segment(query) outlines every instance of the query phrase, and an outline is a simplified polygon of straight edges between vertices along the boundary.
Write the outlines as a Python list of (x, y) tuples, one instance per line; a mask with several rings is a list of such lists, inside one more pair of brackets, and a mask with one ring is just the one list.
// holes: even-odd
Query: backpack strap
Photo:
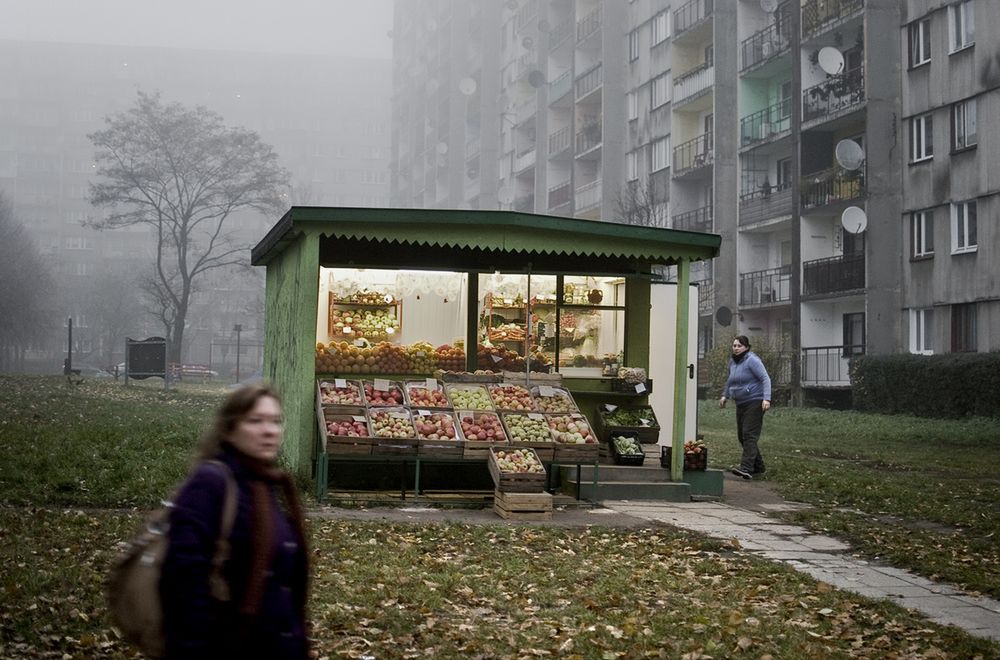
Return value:
[(230, 601), (230, 591), (229, 586), (223, 576), (223, 566), (229, 560), (231, 548), (230, 538), (235, 519), (237, 507), (237, 484), (229, 466), (218, 460), (207, 460), (221, 469), (226, 482), (224, 499), (221, 514), (221, 520), (219, 536), (216, 542), (209, 578), (209, 585), (212, 596), (219, 601), (226, 602)]

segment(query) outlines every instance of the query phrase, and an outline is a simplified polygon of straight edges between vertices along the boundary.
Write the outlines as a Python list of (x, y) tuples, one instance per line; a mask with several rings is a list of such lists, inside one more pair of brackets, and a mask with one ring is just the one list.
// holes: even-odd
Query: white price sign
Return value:
[(646, 388), (645, 384), (641, 383), (639, 383), (635, 385), (635, 391), (640, 394), (644, 393), (646, 392)]
[(347, 383), (346, 379), (341, 378), (337, 378), (336, 380), (335, 378), (335, 387), (338, 388), (345, 388), (347, 387)]
[(617, 408), (618, 406), (611, 404), (604, 404), (605, 410), (608, 412), (614, 412)]
[(426, 389), (431, 390), (438, 390), (438, 384), (436, 378), (427, 378), (425, 381), (425, 385)]
[(366, 417), (362, 416), (355, 415), (353, 416), (352, 416), (354, 421), (357, 422), (366, 422)]
[(373, 386), (375, 391), (382, 391), (386, 392), (390, 390), (390, 381), (387, 379), (375, 378)]
[(528, 418), (535, 420), (543, 420), (545, 419), (543, 415), (538, 413), (528, 413)]
[(555, 389), (549, 386), (539, 386), (539, 396), (546, 397), (553, 397), (557, 394)]

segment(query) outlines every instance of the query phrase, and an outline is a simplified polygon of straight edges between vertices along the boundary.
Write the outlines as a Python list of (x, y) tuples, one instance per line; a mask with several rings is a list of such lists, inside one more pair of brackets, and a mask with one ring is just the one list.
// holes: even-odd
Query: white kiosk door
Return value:
[[(677, 283), (652, 283), (651, 288), (650, 338), (650, 363), (649, 376), (654, 382), (653, 391), (648, 398), (661, 427), (659, 445), (671, 445), (674, 411), (674, 383), (677, 289)], [(693, 366), (685, 376), (686, 394), (686, 413), (685, 440), (695, 440), (697, 430), (697, 363), (698, 287), (690, 284), (688, 322), (688, 364)]]

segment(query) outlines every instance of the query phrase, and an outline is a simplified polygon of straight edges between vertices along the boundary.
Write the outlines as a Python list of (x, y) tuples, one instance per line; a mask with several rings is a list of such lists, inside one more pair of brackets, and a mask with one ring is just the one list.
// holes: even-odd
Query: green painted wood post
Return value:
[(688, 370), (689, 281), (690, 271), (690, 261), (681, 259), (677, 265), (677, 302), (675, 344), (675, 361), (671, 474), (671, 481), (681, 481), (683, 477), (684, 447), (686, 422), (686, 409)]

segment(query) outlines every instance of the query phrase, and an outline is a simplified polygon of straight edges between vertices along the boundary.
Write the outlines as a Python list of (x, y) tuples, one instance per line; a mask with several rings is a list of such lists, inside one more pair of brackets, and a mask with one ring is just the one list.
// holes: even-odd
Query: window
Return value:
[(669, 136), (656, 140), (652, 144), (652, 171), (655, 172), (670, 166), (670, 137)]
[(955, 304), (951, 306), (951, 352), (975, 352), (977, 348), (976, 336), (977, 332), (977, 310), (975, 302), (964, 304)]
[(843, 357), (850, 357), (856, 355), (863, 355), (865, 352), (865, 312), (857, 313), (845, 313), (843, 316)]
[(912, 68), (929, 62), (931, 58), (930, 39), (930, 17), (913, 22), (908, 26), (909, 48), (909, 66)]
[(672, 94), (671, 72), (667, 72), (657, 77), (652, 80), (651, 103), (651, 107), (655, 109), (670, 101)]
[(932, 256), (934, 252), (933, 237), (933, 210), (926, 210), (911, 213), (911, 257), (918, 258)]
[(927, 160), (933, 157), (933, 125), (932, 116), (930, 113), (918, 116), (911, 118), (910, 151), (910, 159), (911, 163)]
[(923, 309), (912, 309), (910, 312), (910, 353), (929, 355), (933, 353), (933, 308), (925, 308)]
[(667, 39), (670, 35), (670, 11), (663, 11), (655, 16), (652, 20), (652, 44), (656, 45)]
[(791, 158), (784, 158), (786, 159), (781, 159), (776, 162), (776, 173), (777, 189), (780, 190), (790, 187), (791, 181)]
[(626, 93), (627, 119), (629, 121), (637, 120), (639, 115), (638, 92), (634, 91)]
[(626, 181), (634, 181), (638, 179), (638, 151), (631, 151), (626, 154)]
[(628, 60), (631, 62), (638, 60), (639, 56), (639, 35), (638, 30), (632, 30), (628, 35)]
[(948, 8), (949, 13), (950, 43), (951, 51), (954, 52), (974, 45), (974, 0), (964, 0)]
[(952, 254), (968, 252), (973, 252), (977, 250), (977, 204), (975, 200), (951, 204), (951, 220)]
[(956, 151), (976, 146), (978, 141), (977, 130), (977, 103), (976, 98), (965, 100), (952, 105), (952, 149)]

